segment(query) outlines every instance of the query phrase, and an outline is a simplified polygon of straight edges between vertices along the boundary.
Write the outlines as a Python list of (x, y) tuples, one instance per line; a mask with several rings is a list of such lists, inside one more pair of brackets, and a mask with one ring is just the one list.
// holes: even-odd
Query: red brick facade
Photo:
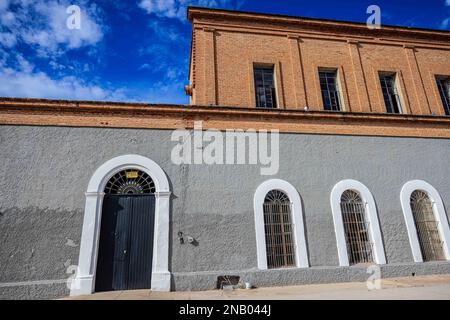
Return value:
[(364, 24), (300, 18), (197, 8), (189, 8), (188, 15), (193, 27), (190, 69), (191, 105), (213, 105), (252, 108), (256, 106), (253, 73), (254, 64), (274, 65), (277, 103), (280, 109), (303, 109), (306, 105), (311, 110), (323, 110), (318, 73), (319, 68), (333, 68), (337, 70), (341, 90), (342, 110), (352, 112), (386, 113), (378, 72), (395, 72), (403, 113), (419, 115), (444, 115), (444, 110), (435, 79), (436, 75), (450, 75), (450, 33), (446, 31), (425, 30), (394, 27), (383, 27), (379, 30), (371, 30)]
[[(435, 79), (435, 75), (450, 75), (450, 32), (392, 27), (384, 27), (380, 30), (371, 30), (364, 24), (320, 20), (197, 8), (189, 8), (188, 15), (193, 25), (191, 55), (189, 70), (190, 84), (186, 91), (191, 94), (190, 107), (175, 105), (151, 105), (147, 104), (10, 98), (0, 98), (0, 124), (25, 125), (168, 129), (193, 128), (194, 121), (203, 120), (203, 129), (277, 129), (281, 132), (323, 134), (450, 138), (450, 117), (446, 117)], [(253, 73), (254, 64), (273, 65), (278, 109), (256, 109)], [(318, 74), (319, 68), (333, 68), (337, 70), (341, 89), (342, 112), (324, 112)], [(386, 114), (378, 72), (390, 72), (397, 73), (399, 93), (403, 107), (403, 114)], [(304, 112), (305, 105), (309, 107), (308, 112)]]

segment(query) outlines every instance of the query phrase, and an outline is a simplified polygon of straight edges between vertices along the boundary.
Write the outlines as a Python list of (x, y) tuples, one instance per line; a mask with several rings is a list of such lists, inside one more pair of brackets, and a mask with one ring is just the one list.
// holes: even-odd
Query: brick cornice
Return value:
[(340, 33), (335, 30), (322, 31), (318, 29), (316, 30), (311, 30), (295, 28), (284, 29), (280, 27), (268, 26), (255, 26), (247, 25), (245, 26), (234, 24), (228, 21), (225, 23), (205, 21), (194, 23), (193, 30), (203, 30), (203, 28), (207, 26), (214, 27), (219, 32), (231, 32), (267, 35), (285, 37), (289, 34), (296, 33), (303, 39), (315, 39), (347, 42), (350, 38), (361, 43), (374, 44), (379, 44), (393, 46), (400, 46), (412, 44), (417, 48), (423, 48), (445, 50), (450, 50), (449, 42), (441, 42), (431, 41), (424, 39), (415, 40), (406, 38), (396, 37), (386, 38), (388, 37), (379, 37), (354, 33)]
[(312, 31), (338, 34), (344, 37), (353, 36), (360, 36), (379, 39), (384, 38), (388, 41), (392, 39), (411, 42), (435, 44), (447, 47), (450, 42), (450, 32), (442, 30), (411, 28), (396, 26), (382, 25), (382, 29), (368, 29), (365, 23), (309, 18), (271, 14), (267, 14), (227, 10), (190, 7), (188, 10), (188, 19), (194, 23), (204, 23), (213, 22), (214, 25), (240, 23), (242, 28), (251, 28), (259, 25), (270, 30), (277, 27), (284, 27), (301, 30), (303, 32)]
[(212, 128), (221, 130), (232, 129), (277, 129), (281, 132), (327, 134), (383, 136), (446, 138), (450, 138), (450, 117), (403, 115), (310, 111), (296, 110), (264, 110), (251, 108), (192, 106), (152, 104), (54, 100), (0, 98), (0, 124), (7, 125), (64, 126), (85, 127), (103, 127), (126, 128), (161, 129), (193, 128), (194, 121), (203, 120), (204, 129)]

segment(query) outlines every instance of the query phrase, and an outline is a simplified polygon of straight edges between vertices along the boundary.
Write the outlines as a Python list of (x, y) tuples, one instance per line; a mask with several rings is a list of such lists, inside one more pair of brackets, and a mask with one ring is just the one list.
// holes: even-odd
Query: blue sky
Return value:
[[(133, 0), (122, 1), (102, 0), (93, 1), (89, 0), (0, 0), (0, 96), (84, 100), (132, 101), (155, 103), (187, 104), (188, 100), (184, 93), (183, 87), (187, 82), (191, 25), (186, 19), (186, 6), (190, 4), (198, 6), (333, 19), (365, 22), (367, 18), (366, 9), (371, 3), (380, 6), (382, 14), (382, 24), (450, 30), (450, 0), (409, 1), (405, 0), (351, 0), (281, 0), (277, 1), (261, 0)], [(81, 28), (71, 30), (66, 27), (67, 14), (65, 9), (72, 4), (81, 7)]]

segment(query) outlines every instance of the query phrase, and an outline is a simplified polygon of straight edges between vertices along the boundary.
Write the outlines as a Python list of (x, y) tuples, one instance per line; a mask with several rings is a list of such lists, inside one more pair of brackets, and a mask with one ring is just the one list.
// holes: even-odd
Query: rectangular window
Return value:
[(387, 113), (400, 113), (402, 112), (400, 100), (397, 89), (396, 84), (396, 73), (381, 73), (379, 76), (382, 91)]
[(322, 98), (323, 100), (324, 110), (341, 111), (341, 105), (339, 96), (337, 74), (337, 70), (319, 70), (319, 76)]
[(274, 81), (274, 66), (271, 67), (254, 67), (254, 80), (255, 84), (256, 104), (258, 108), (277, 108), (276, 95)]
[(437, 84), (442, 102), (444, 109), (446, 115), (450, 115), (450, 77), (444, 77), (440, 76), (442, 77), (436, 77)]

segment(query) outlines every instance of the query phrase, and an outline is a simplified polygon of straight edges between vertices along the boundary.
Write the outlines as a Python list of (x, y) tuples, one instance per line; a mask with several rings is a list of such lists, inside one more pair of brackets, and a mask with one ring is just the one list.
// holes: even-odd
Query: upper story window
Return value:
[(341, 106), (338, 87), (337, 70), (319, 70), (319, 77), (322, 97), (323, 101), (324, 109), (325, 110), (341, 111)]
[(276, 95), (274, 81), (274, 67), (255, 66), (254, 69), (255, 95), (256, 93), (256, 106), (259, 108), (277, 108)]
[(450, 115), (450, 76), (445, 77), (439, 76), (437, 77), (436, 78), (437, 84), (442, 102), (444, 109), (446, 115)]
[(396, 73), (380, 73), (379, 77), (380, 79), (381, 87), (386, 108), (387, 113), (402, 113), (402, 110), (396, 82)]

